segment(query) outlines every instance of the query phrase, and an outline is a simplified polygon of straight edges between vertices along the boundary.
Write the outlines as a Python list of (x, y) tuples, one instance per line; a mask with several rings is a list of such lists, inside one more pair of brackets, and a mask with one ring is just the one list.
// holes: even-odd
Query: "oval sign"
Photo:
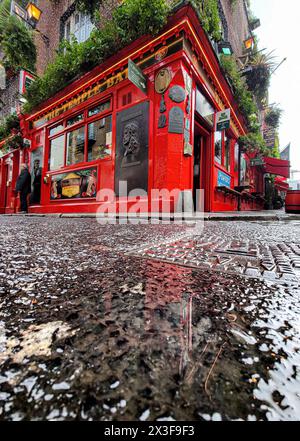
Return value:
[(157, 73), (157, 74), (155, 78), (155, 89), (157, 93), (162, 94), (167, 90), (170, 84), (171, 80), (171, 76), (170, 71), (166, 68), (162, 69)]

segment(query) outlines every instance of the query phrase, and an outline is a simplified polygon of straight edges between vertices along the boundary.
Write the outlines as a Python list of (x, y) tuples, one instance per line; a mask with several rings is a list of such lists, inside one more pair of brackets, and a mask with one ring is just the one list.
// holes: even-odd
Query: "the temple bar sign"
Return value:
[(216, 130), (219, 131), (225, 130), (230, 128), (230, 109), (226, 109), (226, 110), (221, 111), (216, 114)]
[(128, 79), (145, 94), (147, 94), (147, 79), (144, 75), (141, 69), (130, 59), (128, 59)]

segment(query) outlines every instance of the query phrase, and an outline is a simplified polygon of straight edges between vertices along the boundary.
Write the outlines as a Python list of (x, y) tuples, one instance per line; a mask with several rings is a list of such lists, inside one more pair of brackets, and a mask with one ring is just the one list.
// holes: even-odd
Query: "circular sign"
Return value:
[(157, 93), (162, 94), (167, 90), (170, 84), (171, 80), (171, 76), (170, 72), (166, 67), (158, 72), (155, 78), (155, 89)]
[(174, 86), (170, 89), (169, 94), (169, 96), (171, 100), (177, 103), (180, 103), (184, 101), (185, 97), (185, 91), (183, 87), (179, 86)]

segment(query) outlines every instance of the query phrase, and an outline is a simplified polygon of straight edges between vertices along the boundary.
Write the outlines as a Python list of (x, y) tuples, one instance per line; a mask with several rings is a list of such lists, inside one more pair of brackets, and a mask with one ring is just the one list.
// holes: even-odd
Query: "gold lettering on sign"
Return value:
[(72, 99), (66, 103), (52, 110), (41, 118), (33, 122), (33, 127), (38, 127), (50, 120), (60, 115), (66, 111), (71, 109), (81, 103), (87, 100), (101, 91), (101, 89), (106, 90), (124, 80), (128, 77), (128, 69), (123, 70), (125, 71), (120, 72), (102, 83), (98, 84), (91, 88), (82, 92), (81, 94)]

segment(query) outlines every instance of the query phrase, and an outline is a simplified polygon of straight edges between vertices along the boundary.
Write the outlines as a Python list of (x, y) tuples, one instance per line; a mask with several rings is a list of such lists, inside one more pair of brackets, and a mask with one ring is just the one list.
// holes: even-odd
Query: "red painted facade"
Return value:
[[(237, 137), (246, 133), (245, 122), (237, 107), (230, 88), (221, 71), (217, 58), (207, 37), (200, 25), (192, 6), (185, 6), (174, 15), (160, 35), (154, 38), (143, 37), (64, 89), (30, 115), (22, 116), (21, 124), (23, 136), (31, 141), (31, 148), (9, 153), (0, 159), (1, 180), (0, 185), (0, 212), (15, 212), (18, 208), (18, 202), (13, 192), (21, 161), (28, 161), (31, 170), (35, 160), (39, 159), (42, 170), (41, 201), (31, 205), (29, 211), (35, 213), (96, 212), (106, 199), (98, 192), (105, 189), (116, 190), (116, 176), (130, 176), (132, 183), (141, 182), (150, 195), (152, 190), (177, 190), (171, 209), (176, 209), (179, 191), (188, 191), (192, 197), (195, 189), (204, 189), (204, 209), (211, 212), (262, 209), (264, 204), (262, 196), (264, 190), (263, 175), (259, 168), (250, 167), (250, 156), (239, 152)], [(138, 64), (147, 78), (147, 95), (141, 91), (128, 80), (128, 57)], [(215, 113), (226, 108), (231, 108), (231, 128), (225, 132), (214, 132)], [(132, 151), (126, 153), (126, 135), (135, 136), (140, 149), (145, 151), (142, 160), (132, 161)], [(164, 68), (170, 77), (170, 84), (163, 94), (156, 90), (156, 78)], [(144, 195), (139, 197), (140, 212), (157, 211), (157, 205), (153, 208), (153, 199)], [(184, 91), (183, 99), (175, 97), (170, 93), (174, 86)], [(160, 201), (159, 210), (166, 211), (162, 202), (170, 197), (162, 195), (152, 198)], [(123, 198), (118, 196), (116, 210), (122, 208)], [(129, 205), (137, 202), (136, 197), (130, 197)]]

